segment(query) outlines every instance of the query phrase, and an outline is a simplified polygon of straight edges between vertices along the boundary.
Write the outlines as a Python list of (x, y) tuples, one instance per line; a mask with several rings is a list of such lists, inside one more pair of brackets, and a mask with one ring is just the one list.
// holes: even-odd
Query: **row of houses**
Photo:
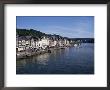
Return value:
[(16, 50), (18, 51), (22, 51), (32, 49), (38, 50), (43, 49), (43, 50), (48, 48), (55, 47), (60, 47), (69, 46), (70, 45), (70, 41), (68, 39), (62, 38), (57, 38), (53, 36), (54, 37), (48, 37), (44, 36), (40, 38), (31, 36), (18, 36), (17, 34), (16, 39)]

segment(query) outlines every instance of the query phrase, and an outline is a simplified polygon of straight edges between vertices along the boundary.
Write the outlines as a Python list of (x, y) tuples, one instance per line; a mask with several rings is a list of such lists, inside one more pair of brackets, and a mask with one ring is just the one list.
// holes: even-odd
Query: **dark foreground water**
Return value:
[(25, 59), (17, 60), (16, 65), (16, 73), (19, 74), (94, 74), (94, 44), (84, 43), (81, 46), (77, 47), (69, 47), (65, 49), (55, 50), (52, 51), (52, 53), (46, 53), (42, 55), (35, 56), (30, 58)]

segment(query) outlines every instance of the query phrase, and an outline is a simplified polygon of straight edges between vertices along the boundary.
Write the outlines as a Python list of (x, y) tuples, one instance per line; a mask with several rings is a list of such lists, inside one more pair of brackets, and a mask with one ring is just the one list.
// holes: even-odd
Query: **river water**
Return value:
[(54, 50), (50, 53), (46, 53), (41, 55), (36, 56), (25, 59), (17, 60), (16, 63), (16, 74), (94, 74), (94, 44), (92, 43), (84, 43), (79, 46), (77, 47), (69, 47), (64, 49)]

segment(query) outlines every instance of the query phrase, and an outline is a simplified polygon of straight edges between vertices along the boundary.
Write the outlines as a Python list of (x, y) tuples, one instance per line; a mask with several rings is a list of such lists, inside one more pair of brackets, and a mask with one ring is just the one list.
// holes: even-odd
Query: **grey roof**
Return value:
[(32, 38), (32, 36), (25, 36), (27, 40), (33, 39)]
[(31, 39), (33, 38), (34, 40), (38, 40), (41, 39), (35, 36), (32, 36)]
[(20, 36), (15, 39), (18, 39), (19, 41), (22, 40), (27, 40), (25, 41), (33, 39), (35, 40), (39, 40), (39, 38), (38, 37), (26, 36)]
[(18, 37), (19, 42), (21, 40), (27, 40), (25, 36), (22, 36)]

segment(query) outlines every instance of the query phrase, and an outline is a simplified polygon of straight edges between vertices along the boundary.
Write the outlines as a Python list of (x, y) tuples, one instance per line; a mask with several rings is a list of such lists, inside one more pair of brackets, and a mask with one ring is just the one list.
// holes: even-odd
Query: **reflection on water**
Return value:
[(52, 53), (47, 53), (40, 55), (32, 57), (25, 59), (23, 59), (17, 60), (16, 65), (16, 73), (19, 74), (93, 74), (94, 72), (94, 44), (89, 44), (85, 43), (87, 44), (83, 44), (79, 47), (71, 47), (63, 49), (55, 50), (52, 51)]
[(47, 65), (48, 64), (47, 61), (48, 63), (49, 53), (45, 53), (45, 54), (37, 56), (38, 57), (33, 57), (34, 60), (37, 60), (37, 63), (40, 64)]

